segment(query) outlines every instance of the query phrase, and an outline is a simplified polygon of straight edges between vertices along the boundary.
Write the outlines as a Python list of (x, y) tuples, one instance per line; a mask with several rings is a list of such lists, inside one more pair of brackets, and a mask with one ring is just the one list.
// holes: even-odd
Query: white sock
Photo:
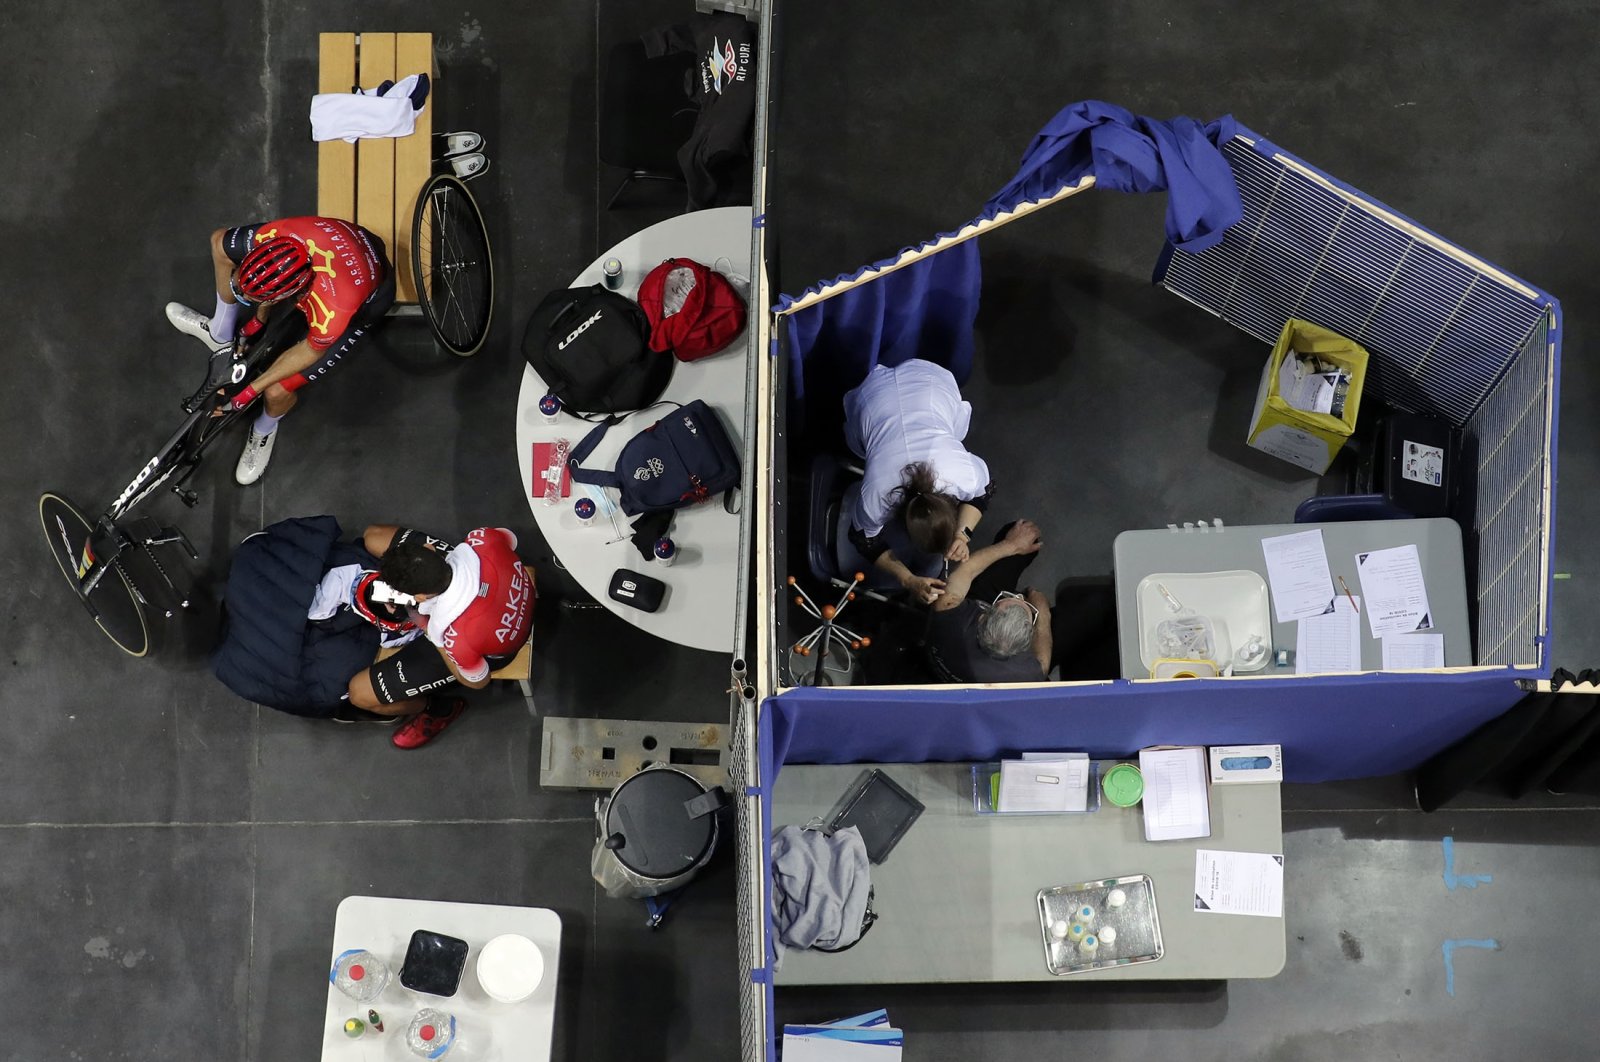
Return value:
[(219, 295), (216, 299), (216, 308), (210, 319), (209, 330), (213, 340), (219, 343), (228, 343), (234, 339), (237, 329), (237, 321), (240, 311), (240, 304), (227, 302)]
[(277, 427), (281, 417), (275, 417), (263, 411), (253, 424), (253, 431), (262, 438), (269, 436)]

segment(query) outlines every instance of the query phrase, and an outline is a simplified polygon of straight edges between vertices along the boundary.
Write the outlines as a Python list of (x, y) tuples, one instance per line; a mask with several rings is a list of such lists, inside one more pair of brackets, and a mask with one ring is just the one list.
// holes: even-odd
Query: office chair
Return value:
[(892, 576), (868, 562), (849, 540), (849, 506), (860, 487), (861, 470), (830, 454), (819, 454), (812, 459), (809, 483), (809, 503), (807, 517), (807, 551), (809, 568), (814, 577), (839, 587), (846, 587), (857, 570), (867, 575), (861, 591), (878, 600), (887, 600), (888, 595), (901, 593), (900, 585)]
[(699, 110), (685, 91), (696, 64), (692, 55), (670, 55), (652, 59), (647, 57), (642, 41), (634, 39), (615, 44), (609, 52), (601, 88), (597, 153), (600, 161), (629, 171), (607, 203), (607, 210), (614, 208), (627, 189), (638, 181), (670, 182), (687, 187), (676, 155), (692, 134)]

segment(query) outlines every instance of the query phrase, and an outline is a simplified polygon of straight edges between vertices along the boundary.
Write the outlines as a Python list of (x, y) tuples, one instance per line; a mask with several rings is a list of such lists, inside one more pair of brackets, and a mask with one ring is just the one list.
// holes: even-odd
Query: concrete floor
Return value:
[[(1554, 662), (1576, 670), (1598, 659), (1600, 627), (1588, 603), (1600, 571), (1595, 532), (1596, 420), (1585, 412), (1598, 384), (1591, 353), (1600, 257), (1584, 226), (1600, 140), (1593, 132), (1600, 77), (1584, 57), (1600, 31), (1600, 12), (1586, 5), (1535, 3), (1509, 8), (1474, 0), (1422, 7), (1355, 2), (1318, 5), (1063, 4), (1023, 0), (1003, 5), (788, 3), (779, 6), (783, 50), (770, 159), (769, 228), (779, 240), (778, 290), (795, 291), (959, 224), (1011, 175), (1031, 135), (1066, 102), (1099, 97), (1152, 116), (1233, 114), (1248, 127), (1564, 300), (1565, 318), (1556, 564)], [(1514, 803), (1472, 792), (1434, 816), (1419, 814), (1404, 778), (1285, 788), (1288, 965), (1274, 980), (1134, 989), (1072, 984), (778, 991), (778, 1021), (820, 1021), (883, 1006), (905, 1031), (907, 1058), (1274, 1060), (1515, 1058), (1593, 1059), (1600, 1028), (1567, 915), (1600, 902), (1599, 810), (1590, 796)], [(983, 238), (985, 282), (976, 367), (965, 391), (976, 409), (969, 443), (995, 470), (994, 521), (1030, 516), (1041, 525), (1047, 546), (1027, 575), (1034, 585), (1108, 573), (1117, 531), (1218, 515), (1231, 524), (1286, 521), (1313, 481), (1241, 445), (1265, 347), (1148, 283), (1161, 241), (1162, 198), (1090, 193)], [(1453, 836), (1457, 875), (1492, 875), (1493, 883), (1447, 888), (1442, 838)], [(1495, 938), (1500, 949), (1455, 951), (1453, 996), (1447, 989), (1444, 943)]]
[[(66, 595), (39, 539), (33, 504), (45, 488), (97, 507), (129, 477), (199, 374), (198, 351), (162, 321), (165, 300), (209, 298), (203, 238), (209, 229), (314, 203), (314, 152), (304, 130), (319, 29), (433, 29), (442, 65), (435, 126), (486, 133), (495, 168), (474, 186), (495, 236), (500, 296), (491, 344), (472, 362), (444, 361), (415, 326), (401, 322), (286, 421), (273, 472), (253, 489), (231, 484), (232, 447), (213, 458), (194, 513), (164, 498), (156, 512), (181, 519), (213, 573), (242, 535), (288, 515), (334, 510), (347, 527), (397, 517), (449, 532), (507, 521), (540, 567), (536, 696), (542, 715), (723, 719), (724, 661), (663, 645), (580, 603), (541, 551), (517, 481), (510, 411), (522, 324), (535, 301), (617, 239), (672, 210), (602, 211), (617, 175), (594, 161), (596, 58), (610, 43), (687, 11), (686, 3), (306, 5), (270, 0), (248, 8), (97, 1), (72, 8), (0, 6), (14, 58), (0, 74), (11, 148), (0, 160), (1, 270), (14, 381), (0, 417), (0, 499), (13, 517), (0, 535), (0, 581), (12, 600), (0, 873), (0, 986), (25, 1034), (0, 1056), (31, 1059), (309, 1059), (317, 1049), (328, 933), (338, 898), (360, 892), (551, 906), (565, 921), (557, 1059), (732, 1059), (736, 1054), (730, 865), (712, 868), (664, 934), (644, 931), (637, 907), (598, 896), (587, 875), (590, 796), (538, 789), (537, 724), (515, 696), (487, 698), (432, 748), (402, 757), (379, 731), (311, 724), (237, 701), (204, 670), (205, 622), (175, 628), (155, 661), (117, 656)], [(1564, 299), (1567, 315), (1557, 565), (1556, 662), (1574, 669), (1596, 661), (1600, 628), (1583, 606), (1597, 578), (1594, 419), (1580, 414), (1596, 383), (1584, 340), (1600, 269), (1584, 228), (1595, 156), (1595, 11), (1571, 4), (1235, 6), (901, 3), (807, 3), (786, 4), (771, 196), (785, 290), (854, 266), (965, 216), (1007, 176), (1029, 135), (1063, 102), (1096, 95), (1153, 115), (1234, 113), (1253, 128)], [(888, 1004), (917, 1059), (1040, 1057), (1255, 1059), (1589, 1057), (1599, 1028), (1569, 918), (1600, 899), (1599, 810), (1578, 799), (1533, 809), (1480, 796), (1424, 818), (1395, 779), (1286, 792), (1290, 961), (1271, 982), (1124, 990), (1070, 986), (779, 994), (781, 1018), (826, 1018)], [(1029, 419), (1049, 418), (1077, 392), (1035, 341), (1070, 323), (1080, 364), (1151, 350), (1192, 384), (1202, 425), (1260, 351), (1144, 284), (1158, 244), (1159, 203), (1092, 196), (1008, 230), (984, 250), (1004, 307), (1051, 306), (1058, 323), (1005, 331), (1012, 314), (990, 314), (976, 390), (978, 442), (998, 468), (1022, 457)], [(1216, 452), (1124, 454), (1090, 438), (1071, 465), (1104, 470), (1135, 459), (1154, 479), (1140, 502), (1106, 488), (1037, 499), (1036, 519), (1055, 532), (1061, 574), (1102, 570), (1113, 531), (1177, 514), (1250, 517), (1306, 490), (1255, 465), (1238, 464), (1227, 501), (1196, 486), (1188, 460), (1219, 468)], [(1458, 954), (1453, 998), (1444, 991), (1443, 941), (1483, 936), (1502, 950)], [(1445, 888), (1440, 839), (1454, 835), (1459, 873), (1495, 876), (1479, 889)]]

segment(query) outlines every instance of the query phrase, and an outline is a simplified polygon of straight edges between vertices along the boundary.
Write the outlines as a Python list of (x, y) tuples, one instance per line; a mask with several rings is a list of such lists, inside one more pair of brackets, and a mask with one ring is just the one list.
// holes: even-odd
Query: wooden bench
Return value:
[(354, 85), (372, 89), (386, 80), (398, 80), (415, 73), (429, 73), (433, 85), (426, 106), (418, 115), (413, 133), (405, 137), (361, 139), (353, 145), (340, 139), (318, 143), (318, 214), (356, 222), (382, 239), (396, 268), (396, 305), (415, 305), (418, 293), (412, 267), (412, 226), (417, 197), (432, 171), (432, 118), (438, 84), (431, 33), (321, 33), (319, 41), (319, 93), (349, 93)]
[[(517, 681), (525, 699), (532, 705), (531, 670), (531, 640), (524, 643), (513, 659), (500, 668), (491, 672), (490, 680)], [(398, 652), (399, 648), (388, 648), (379, 650), (375, 663), (381, 662)]]

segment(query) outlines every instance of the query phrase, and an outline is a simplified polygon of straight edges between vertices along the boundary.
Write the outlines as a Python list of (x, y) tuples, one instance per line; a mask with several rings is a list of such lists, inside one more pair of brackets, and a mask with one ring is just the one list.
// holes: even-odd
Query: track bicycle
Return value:
[(150, 641), (145, 608), (160, 608), (168, 618), (191, 603), (161, 562), (161, 547), (180, 545), (194, 561), (199, 555), (181, 529), (162, 525), (149, 516), (130, 516), (132, 509), (165, 484), (189, 507), (196, 505), (198, 493), (185, 487), (209, 447), (240, 416), (253, 411), (258, 398), (243, 410), (233, 409), (230, 397), (271, 363), (271, 328), (262, 331), (262, 342), (225, 346), (209, 354), (203, 383), (180, 403), (186, 418), (97, 518), (90, 520), (70, 500), (56, 492), (45, 492), (38, 501), (41, 525), (60, 570), (102, 631), (126, 653), (139, 658), (148, 653)]

